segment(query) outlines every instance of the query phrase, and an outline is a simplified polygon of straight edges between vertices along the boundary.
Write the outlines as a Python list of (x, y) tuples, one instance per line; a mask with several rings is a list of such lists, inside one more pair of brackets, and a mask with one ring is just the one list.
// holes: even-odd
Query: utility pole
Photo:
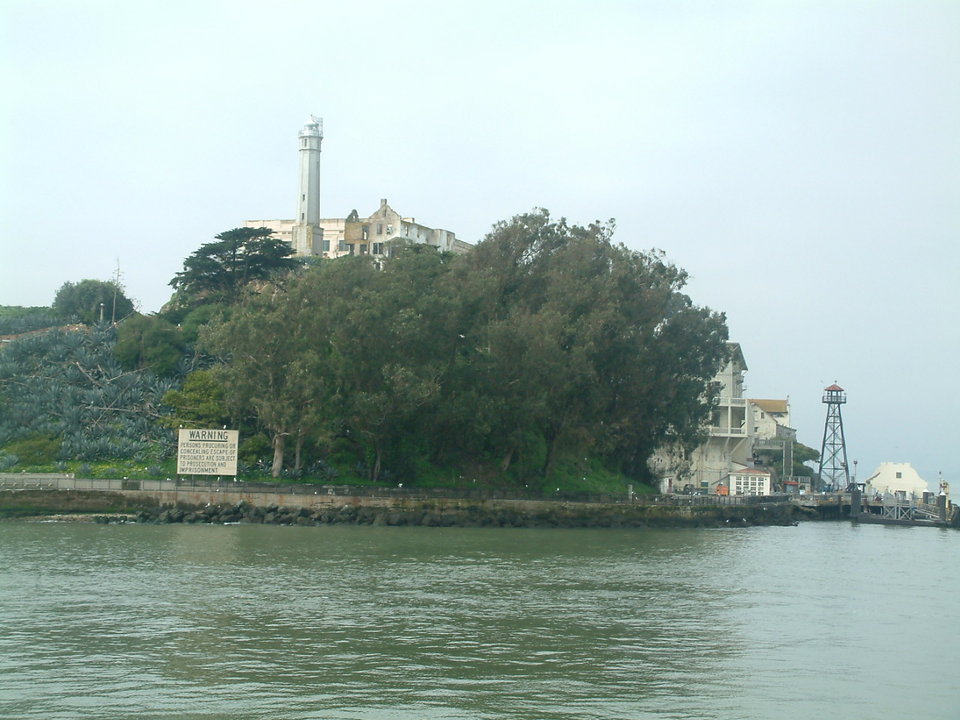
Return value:
[(116, 265), (116, 271), (114, 281), (114, 286), (113, 301), (111, 317), (111, 324), (116, 324), (116, 313), (117, 295), (119, 291), (120, 275), (120, 269), (119, 258), (117, 258)]

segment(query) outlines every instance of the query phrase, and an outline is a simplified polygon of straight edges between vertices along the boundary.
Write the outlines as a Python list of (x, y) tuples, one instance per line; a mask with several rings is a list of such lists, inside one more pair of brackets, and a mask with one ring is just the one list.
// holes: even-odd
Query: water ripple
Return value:
[[(849, 582), (849, 572), (820, 561), (815, 549), (859, 540), (864, 548), (848, 550), (867, 579), (884, 570), (871, 543), (911, 540), (929, 562), (956, 561), (957, 545), (936, 536), (852, 532), (848, 525), (706, 531), (500, 531), (413, 528), (139, 527), (2, 523), (0, 532), (0, 717), (31, 718), (406, 718), (426, 719), (741, 718), (837, 716), (855, 718), (898, 706), (898, 700), (876, 689), (871, 706), (849, 681), (882, 671), (878, 661), (900, 659), (878, 638), (912, 638), (883, 617), (912, 595), (909, 583), (924, 579), (911, 554), (910, 578), (887, 575), (886, 587)], [(923, 688), (908, 699), (923, 704), (925, 717), (936, 718), (944, 684), (924, 680), (923, 669), (960, 666), (948, 646), (914, 658), (909, 680)], [(952, 595), (933, 594), (925, 600), (912, 631), (935, 632), (929, 613), (947, 611), (958, 589), (954, 580)], [(833, 698), (829, 712), (810, 690), (828, 678)], [(878, 613), (868, 625), (858, 614), (864, 606)]]

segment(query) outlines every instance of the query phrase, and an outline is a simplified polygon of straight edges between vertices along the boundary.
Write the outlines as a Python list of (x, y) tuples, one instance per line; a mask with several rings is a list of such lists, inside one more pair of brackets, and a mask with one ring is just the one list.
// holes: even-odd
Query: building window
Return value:
[(382, 236), (383, 232), (383, 224), (378, 222), (377, 227), (377, 234)]
[(383, 255), (383, 249), (384, 243), (373, 243), (373, 251), (372, 251), (374, 255)]
[(368, 248), (367, 244), (361, 244), (360, 247), (360, 254), (367, 254), (367, 248)]
[(348, 250), (347, 244), (346, 244), (345, 240), (340, 240), (338, 244), (338, 251), (340, 252), (344, 252)]
[(323, 240), (322, 245), (322, 249), (325, 253), (330, 251), (330, 241), (328, 240)]
[(368, 237), (369, 231), (369, 226), (363, 224), (362, 229), (362, 239), (367, 241)]

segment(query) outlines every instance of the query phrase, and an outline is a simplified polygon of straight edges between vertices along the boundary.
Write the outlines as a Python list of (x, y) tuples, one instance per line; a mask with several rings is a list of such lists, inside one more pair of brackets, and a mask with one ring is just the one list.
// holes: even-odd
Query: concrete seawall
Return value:
[(0, 514), (18, 517), (85, 513), (89, 515), (118, 515), (141, 522), (231, 523), (235, 522), (310, 525), (332, 524), (494, 527), (708, 527), (795, 524), (799, 512), (790, 504), (733, 506), (620, 503), (588, 503), (542, 500), (423, 498), (401, 497), (397, 498), (293, 493), (270, 493), (191, 489), (187, 490), (134, 490), (100, 491), (12, 490), (0, 492)]

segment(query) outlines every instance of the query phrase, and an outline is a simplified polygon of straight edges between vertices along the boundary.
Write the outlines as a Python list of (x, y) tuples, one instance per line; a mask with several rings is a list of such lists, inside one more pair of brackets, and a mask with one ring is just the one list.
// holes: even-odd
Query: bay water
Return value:
[(707, 719), (960, 718), (960, 639), (958, 635), (960, 531), (808, 522), (799, 526), (685, 530), (566, 530), (433, 528), (121, 525), (11, 521), (0, 523), (0, 718), (78, 718), (463, 719), (702, 718)]

